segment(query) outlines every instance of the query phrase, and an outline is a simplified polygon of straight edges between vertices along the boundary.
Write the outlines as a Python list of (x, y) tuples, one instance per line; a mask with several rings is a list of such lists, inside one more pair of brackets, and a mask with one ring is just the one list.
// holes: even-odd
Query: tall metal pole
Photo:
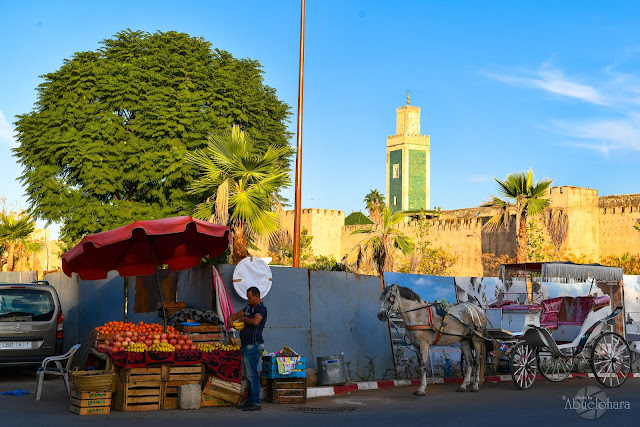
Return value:
[(297, 134), (296, 165), (295, 186), (294, 219), (293, 254), (293, 267), (299, 267), (300, 253), (300, 235), (301, 229), (300, 225), (301, 219), (301, 180), (302, 158), (302, 130), (303, 108), (303, 87), (304, 65), (304, 44), (305, 10), (305, 0), (301, 0), (301, 16), (300, 39), (299, 79), (298, 94)]

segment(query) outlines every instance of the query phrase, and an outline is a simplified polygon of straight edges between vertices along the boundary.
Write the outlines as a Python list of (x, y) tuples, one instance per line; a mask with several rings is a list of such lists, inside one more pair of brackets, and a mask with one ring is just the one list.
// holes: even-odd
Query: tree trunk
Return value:
[(381, 244), (381, 246), (378, 251), (377, 258), (378, 275), (380, 276), (382, 290), (384, 291), (384, 275), (386, 260), (386, 258), (388, 255), (385, 250), (384, 244)]
[(516, 263), (525, 263), (527, 259), (527, 212), (523, 211), (519, 217), (519, 221), (517, 234), (516, 249)]
[(14, 269), (14, 250), (15, 244), (10, 242), (8, 242), (8, 246), (7, 267), (7, 271), (13, 271)]
[(247, 249), (248, 243), (242, 225), (234, 225), (233, 228), (233, 243), (230, 262), (233, 264), (236, 264), (249, 255)]

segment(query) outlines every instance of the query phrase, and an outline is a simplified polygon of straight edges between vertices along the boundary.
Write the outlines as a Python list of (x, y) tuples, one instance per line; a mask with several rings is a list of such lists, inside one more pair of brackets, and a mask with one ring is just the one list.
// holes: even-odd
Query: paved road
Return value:
[(197, 425), (243, 423), (254, 422), (258, 416), (260, 425), (276, 425), (280, 426), (303, 425), (394, 426), (427, 425), (459, 426), (479, 425), (496, 426), (507, 425), (543, 427), (557, 425), (637, 425), (640, 418), (640, 379), (631, 379), (620, 388), (604, 390), (610, 401), (624, 407), (627, 401), (631, 409), (609, 409), (597, 420), (583, 419), (574, 409), (567, 409), (567, 397), (573, 398), (580, 389), (586, 386), (599, 386), (594, 379), (575, 379), (553, 384), (542, 381), (536, 383), (531, 390), (519, 391), (510, 383), (485, 384), (479, 393), (455, 393), (456, 385), (429, 385), (426, 397), (419, 398), (412, 396), (415, 387), (401, 387), (390, 389), (363, 391), (326, 398), (310, 399), (306, 405), (275, 405), (264, 402), (262, 412), (245, 413), (234, 408), (205, 408), (193, 411), (160, 411), (129, 413), (115, 411), (108, 415), (82, 417), (68, 412), (68, 402), (61, 379), (45, 381), (41, 402), (34, 401), (35, 375), (30, 372), (0, 369), (0, 391), (14, 390), (20, 388), (32, 392), (25, 396), (0, 396), (0, 425), (15, 426), (58, 426), (81, 425), (103, 426), (154, 425)]

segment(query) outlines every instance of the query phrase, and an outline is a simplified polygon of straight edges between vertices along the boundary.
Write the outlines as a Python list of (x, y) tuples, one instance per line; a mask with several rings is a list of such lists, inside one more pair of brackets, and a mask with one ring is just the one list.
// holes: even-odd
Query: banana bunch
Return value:
[(245, 327), (245, 323), (241, 321), (237, 322), (233, 322), (233, 326), (237, 331), (241, 331)]
[(141, 342), (132, 342), (124, 348), (126, 352), (134, 352), (141, 353), (147, 351), (147, 347), (145, 343)]
[(197, 344), (197, 349), (204, 352), (208, 353), (215, 350), (220, 351), (226, 351), (239, 350), (240, 348), (239, 346), (230, 344), (224, 345), (220, 342), (212, 343), (201, 343)]
[(149, 349), (149, 351), (162, 352), (174, 352), (176, 348), (172, 345), (168, 343), (157, 343), (152, 345)]

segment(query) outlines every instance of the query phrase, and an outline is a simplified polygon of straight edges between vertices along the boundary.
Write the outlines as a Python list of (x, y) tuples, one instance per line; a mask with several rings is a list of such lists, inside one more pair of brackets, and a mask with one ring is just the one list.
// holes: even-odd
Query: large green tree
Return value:
[(384, 288), (384, 271), (393, 271), (396, 250), (399, 250), (403, 255), (407, 256), (413, 251), (415, 246), (411, 237), (405, 235), (398, 229), (398, 225), (404, 221), (406, 217), (405, 213), (401, 211), (393, 213), (390, 206), (384, 206), (382, 212), (382, 220), (380, 227), (374, 226), (365, 227), (354, 230), (351, 234), (365, 234), (369, 235), (365, 239), (355, 246), (345, 259), (345, 264), (353, 266), (359, 269), (374, 269), (380, 278), (382, 290)]
[[(288, 147), (289, 133), (285, 130), (291, 107), (277, 98), (275, 89), (265, 86), (260, 63), (250, 59), (237, 59), (227, 52), (215, 49), (205, 40), (176, 32), (154, 33), (126, 30), (102, 42), (102, 46), (95, 51), (76, 53), (56, 71), (43, 76), (34, 110), (17, 118), (16, 127), (19, 145), (13, 152), (24, 169), (21, 178), (27, 193), (30, 211), (37, 218), (61, 223), (61, 238), (67, 243), (74, 243), (84, 235), (117, 227), (134, 220), (159, 218), (192, 213), (194, 202), (185, 191), (197, 174), (195, 167), (183, 161), (186, 153), (204, 147), (208, 135), (238, 125), (254, 141), (256, 148), (264, 152), (270, 147)], [(288, 170), (289, 158), (280, 158), (282, 170)]]
[(544, 179), (538, 182), (534, 181), (532, 169), (527, 172), (520, 172), (509, 174), (505, 180), (494, 178), (498, 185), (498, 189), (502, 197), (492, 196), (487, 206), (496, 207), (498, 211), (485, 225), (486, 229), (493, 230), (506, 229), (509, 225), (511, 215), (515, 213), (517, 230), (516, 247), (516, 263), (523, 263), (527, 261), (527, 238), (528, 220), (545, 211), (549, 204), (548, 190), (553, 180)]
[(200, 201), (195, 210), (195, 217), (231, 226), (233, 234), (233, 245), (231, 253), (231, 262), (236, 263), (248, 256), (248, 247), (256, 236), (271, 236), (280, 230), (279, 218), (273, 209), (279, 205), (279, 190), (292, 184), (288, 172), (280, 167), (294, 152), (288, 147), (277, 147), (271, 146), (263, 153), (239, 127), (234, 125), (231, 129), (218, 134), (211, 135), (206, 148), (187, 153), (185, 157), (188, 162), (197, 165), (201, 174), (189, 187), (189, 192)]

